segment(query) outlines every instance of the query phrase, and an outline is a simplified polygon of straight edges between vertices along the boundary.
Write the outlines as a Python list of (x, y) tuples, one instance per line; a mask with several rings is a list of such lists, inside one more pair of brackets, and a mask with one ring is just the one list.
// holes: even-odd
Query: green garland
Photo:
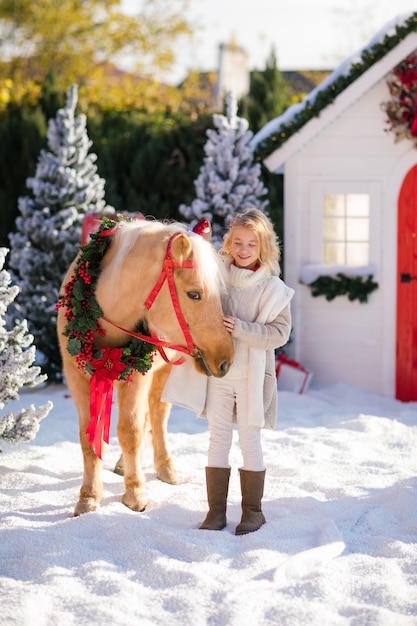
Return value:
[(357, 300), (362, 303), (366, 303), (370, 294), (379, 287), (378, 283), (373, 281), (373, 275), (369, 275), (365, 278), (360, 276), (348, 276), (342, 273), (337, 273), (336, 276), (321, 276), (311, 283), (307, 285), (311, 290), (311, 295), (314, 297), (325, 296), (327, 301), (332, 301), (337, 297), (347, 295), (350, 301)]
[(403, 24), (396, 26), (394, 35), (385, 35), (383, 41), (362, 52), (361, 57), (362, 62), (353, 63), (348, 74), (338, 76), (334, 83), (318, 93), (313, 103), (307, 99), (303, 110), (299, 111), (288, 124), (282, 124), (275, 133), (258, 144), (255, 150), (257, 161), (263, 160), (284, 143), (314, 117), (319, 117), (321, 111), (334, 102), (337, 96), (373, 65), (381, 59), (411, 33), (417, 31), (417, 12), (414, 12)]
[[(101, 378), (106, 378), (130, 381), (135, 371), (145, 374), (152, 366), (155, 349), (153, 345), (133, 337), (126, 346), (119, 348), (97, 347), (95, 343), (96, 335), (104, 337), (106, 332), (98, 320), (103, 317), (103, 312), (95, 297), (97, 281), (100, 274), (100, 264), (111, 243), (112, 237), (107, 231), (112, 231), (115, 226), (114, 220), (105, 217), (97, 233), (91, 234), (91, 240), (82, 247), (77, 262), (76, 269), (71, 279), (64, 287), (64, 295), (60, 296), (56, 308), (64, 308), (67, 323), (63, 334), (69, 338), (67, 348), (70, 355), (75, 357), (78, 367), (90, 374), (96, 373)], [(124, 218), (118, 216), (118, 221)]]

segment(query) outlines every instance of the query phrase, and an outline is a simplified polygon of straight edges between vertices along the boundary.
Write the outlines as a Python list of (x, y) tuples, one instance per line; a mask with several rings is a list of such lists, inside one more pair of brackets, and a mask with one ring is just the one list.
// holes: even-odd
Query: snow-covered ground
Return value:
[(96, 512), (76, 518), (72, 516), (83, 476), (75, 407), (65, 386), (50, 386), (21, 394), (20, 402), (7, 405), (7, 410), (53, 400), (54, 408), (40, 424), (40, 432), (30, 444), (0, 445), (0, 625), (31, 626), (132, 626), (202, 625), (219, 626), (323, 626), (354, 625), (415, 626), (417, 622), (417, 403), (404, 404), (340, 384), (324, 389), (311, 388), (304, 396), (282, 391), (279, 395), (279, 419), (275, 430), (263, 432), (267, 474), (263, 509), (268, 522), (254, 534), (236, 537), (233, 532), (240, 518), (238, 471), (241, 456), (236, 442), (232, 452), (232, 474), (227, 527), (220, 532), (198, 530), (206, 512), (204, 471), (208, 438), (206, 422), (175, 406), (170, 421), (169, 442), (181, 481), (176, 487), (162, 483), (154, 475), (150, 452), (147, 457), (148, 507), (144, 513), (134, 513), (121, 504), (122, 479), (111, 471), (119, 455), (115, 431), (115, 407), (112, 424), (112, 437), (104, 458), (103, 476), (105, 489), (102, 505)]

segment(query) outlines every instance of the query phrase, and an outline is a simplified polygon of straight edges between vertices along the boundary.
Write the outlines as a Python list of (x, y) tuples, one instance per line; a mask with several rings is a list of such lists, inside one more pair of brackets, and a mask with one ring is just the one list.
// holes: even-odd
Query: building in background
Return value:
[[(417, 401), (417, 166), (415, 124), (417, 120), (414, 104), (417, 98), (417, 14), (398, 18), (398, 24), (390, 23), (361, 51), (345, 61), (301, 102), (296, 104), (267, 124), (255, 135), (253, 143), (262, 153), (265, 165), (271, 171), (284, 176), (284, 255), (285, 281), (297, 291), (292, 303), (293, 336), (288, 355), (314, 373), (314, 381), (323, 386), (341, 381), (405, 401)], [(366, 302), (354, 297), (370, 284), (366, 276), (372, 276), (379, 285)], [(350, 290), (344, 296), (333, 297), (340, 281)], [(315, 297), (314, 290), (319, 288), (316, 280), (320, 280), (322, 296)], [(388, 123), (387, 111), (392, 114)]]
[(247, 95), (249, 91), (250, 81), (250, 74), (248, 62), (248, 54), (245, 49), (232, 40), (230, 43), (221, 43), (219, 46), (219, 53), (218, 72), (215, 93), (215, 100), (218, 106), (221, 104), (226, 93), (231, 92), (239, 99)]

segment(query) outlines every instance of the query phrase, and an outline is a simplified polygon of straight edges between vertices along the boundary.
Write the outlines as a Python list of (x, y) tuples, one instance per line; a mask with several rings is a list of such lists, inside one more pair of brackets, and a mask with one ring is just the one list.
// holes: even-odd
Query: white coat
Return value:
[[(256, 271), (240, 269), (226, 261), (229, 277), (227, 293), (222, 301), (224, 314), (235, 317), (235, 327), (232, 334), (238, 356), (243, 354), (246, 361), (244, 377), (248, 379), (248, 395), (250, 423), (259, 427), (274, 428), (277, 416), (277, 390), (275, 368), (275, 349), (284, 345), (288, 340), (291, 329), (290, 301), (294, 293), (280, 278), (270, 273), (266, 266), (262, 266)], [(207, 391), (207, 377), (195, 371), (192, 359), (188, 358), (183, 365), (174, 366), (166, 385), (161, 399), (194, 411), (198, 416), (205, 417), (205, 407)], [(240, 378), (239, 367), (243, 364), (238, 362), (232, 366), (227, 376), (234, 378)]]

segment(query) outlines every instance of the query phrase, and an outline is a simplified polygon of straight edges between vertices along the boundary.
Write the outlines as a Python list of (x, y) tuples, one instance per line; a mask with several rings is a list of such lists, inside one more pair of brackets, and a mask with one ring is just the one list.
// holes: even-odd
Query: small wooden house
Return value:
[(292, 305), (293, 337), (287, 349), (288, 355), (313, 372), (315, 382), (324, 385), (341, 381), (405, 401), (417, 399), (417, 13), (397, 18), (377, 34), (366, 48), (348, 59), (304, 99), (270, 122), (253, 137), (253, 146), (270, 171), (284, 174), (284, 234), (283, 251), (286, 283), (297, 290)]

